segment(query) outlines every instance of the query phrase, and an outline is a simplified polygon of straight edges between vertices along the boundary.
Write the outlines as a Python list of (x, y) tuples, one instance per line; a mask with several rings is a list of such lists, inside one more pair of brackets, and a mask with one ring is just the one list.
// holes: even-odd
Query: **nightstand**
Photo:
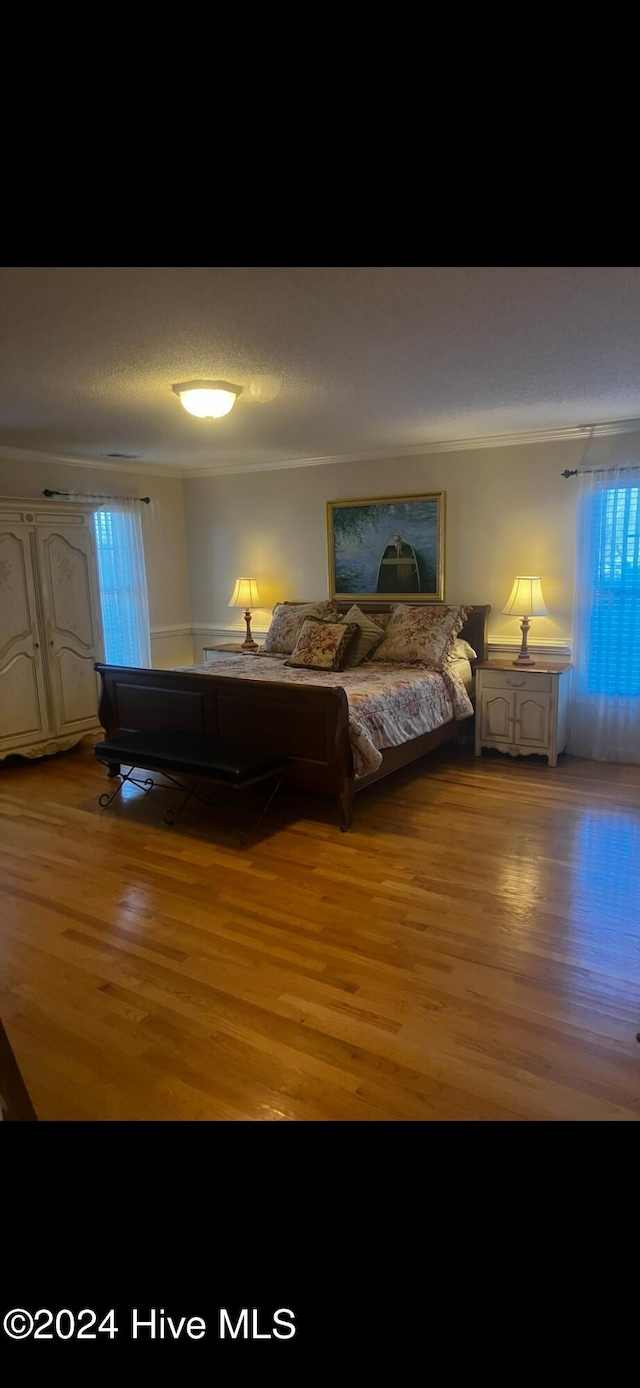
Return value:
[(220, 643), (203, 648), (204, 663), (215, 660), (226, 654), (249, 655), (257, 653), (255, 652), (243, 650), (241, 643)]
[(549, 767), (556, 767), (558, 755), (566, 748), (569, 735), (569, 710), (572, 670), (571, 663), (550, 663), (543, 660), (532, 667), (518, 667), (508, 661), (490, 661), (476, 665), (476, 699), (475, 754), (480, 755), (483, 747), (495, 748), (512, 756), (536, 754), (547, 755)]

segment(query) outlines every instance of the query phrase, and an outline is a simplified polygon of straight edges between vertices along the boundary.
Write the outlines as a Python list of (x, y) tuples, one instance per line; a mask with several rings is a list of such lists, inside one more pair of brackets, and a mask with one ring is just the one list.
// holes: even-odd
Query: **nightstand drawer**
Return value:
[(492, 671), (483, 668), (481, 672), (482, 688), (495, 688), (504, 690), (525, 691), (542, 694), (551, 692), (551, 676), (521, 671), (514, 669), (513, 673), (504, 670)]

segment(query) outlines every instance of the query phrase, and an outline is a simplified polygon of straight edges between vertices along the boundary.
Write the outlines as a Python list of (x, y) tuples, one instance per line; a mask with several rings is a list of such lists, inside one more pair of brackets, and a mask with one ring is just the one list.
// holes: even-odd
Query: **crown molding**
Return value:
[(343, 463), (505, 447), (576, 441), (587, 442), (592, 438), (640, 431), (640, 418), (580, 425), (424, 442), (408, 445), (390, 445), (383, 449), (376, 449), (333, 455), (234, 463), (226, 461), (197, 468), (176, 464), (165, 465), (140, 462), (117, 462), (107, 459), (89, 459), (0, 445), (0, 458), (22, 462), (38, 462), (99, 470), (130, 475), (135, 474), (187, 480), (240, 473), (324, 466)]
[(35, 462), (53, 465), (55, 464), (127, 474), (143, 474), (152, 476), (180, 478), (184, 476), (184, 470), (176, 466), (144, 463), (132, 460), (127, 463), (112, 461), (108, 459), (95, 460), (4, 446), (0, 446), (0, 460), (4, 459), (23, 463)]
[(640, 419), (508, 433), (454, 439), (401, 446), (389, 446), (385, 449), (371, 450), (343, 454), (248, 463), (235, 463), (223, 462), (198, 469), (185, 467), (180, 474), (188, 481), (202, 477), (319, 466), (369, 460), (492, 448), (574, 441), (588, 442), (590, 438), (632, 432), (640, 432)]

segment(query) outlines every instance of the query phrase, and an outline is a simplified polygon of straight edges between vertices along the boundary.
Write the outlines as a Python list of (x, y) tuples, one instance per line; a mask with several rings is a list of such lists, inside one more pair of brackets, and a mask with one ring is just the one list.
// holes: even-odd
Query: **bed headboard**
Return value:
[[(482, 605), (468, 605), (468, 617), (459, 634), (460, 638), (465, 639), (477, 651), (477, 659), (471, 662), (473, 668), (479, 662), (485, 662), (488, 658), (488, 619), (491, 608), (490, 604)], [(336, 601), (336, 605), (342, 614), (346, 614), (355, 601), (362, 611), (370, 614), (389, 612), (395, 604), (390, 602), (358, 601), (354, 597), (353, 601)]]

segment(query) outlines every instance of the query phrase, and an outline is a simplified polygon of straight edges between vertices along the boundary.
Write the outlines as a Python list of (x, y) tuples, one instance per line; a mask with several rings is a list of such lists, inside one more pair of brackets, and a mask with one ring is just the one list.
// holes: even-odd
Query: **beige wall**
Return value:
[(195, 659), (200, 659), (208, 628), (243, 628), (242, 615), (226, 607), (237, 575), (256, 576), (266, 610), (255, 613), (254, 626), (259, 631), (267, 628), (270, 609), (278, 599), (312, 599), (328, 595), (326, 501), (444, 490), (446, 494), (445, 599), (492, 604), (490, 635), (494, 642), (520, 640), (519, 622), (500, 614), (516, 573), (540, 573), (550, 618), (532, 620), (532, 640), (561, 644), (570, 640), (571, 629), (576, 482), (560, 477), (561, 470), (578, 466), (586, 448), (583, 440), (482, 449), (185, 480), (185, 487)]
[(77, 467), (65, 464), (0, 459), (0, 496), (41, 497), (44, 488), (150, 496), (152, 505), (141, 507), (149, 598), (153, 664), (160, 668), (190, 662), (192, 650), (190, 605), (182, 480), (174, 478), (162, 478), (147, 475)]
[(185, 480), (77, 467), (69, 464), (0, 460), (0, 496), (40, 496), (44, 487), (150, 495), (154, 504), (142, 508), (154, 665), (168, 667), (200, 658), (203, 645), (224, 631), (244, 631), (242, 615), (227, 606), (237, 575), (256, 576), (266, 608), (254, 614), (254, 631), (265, 632), (273, 603), (282, 598), (312, 599), (328, 594), (326, 500), (446, 491), (445, 598), (450, 601), (489, 602), (492, 606), (490, 637), (493, 643), (520, 641), (519, 621), (500, 615), (516, 572), (541, 573), (550, 618), (532, 621), (532, 644), (565, 645), (571, 636), (575, 508), (578, 484), (560, 477), (561, 470), (580, 466), (586, 450), (582, 440), (470, 450)]

